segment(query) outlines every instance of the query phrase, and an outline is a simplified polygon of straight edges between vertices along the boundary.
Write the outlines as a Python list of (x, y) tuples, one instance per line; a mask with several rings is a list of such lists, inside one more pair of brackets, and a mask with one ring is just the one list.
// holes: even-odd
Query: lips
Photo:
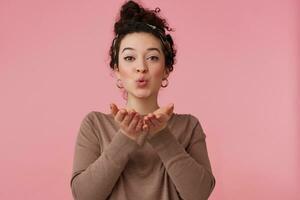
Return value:
[(138, 79), (137, 78), (136, 82), (139, 87), (142, 87), (147, 85), (148, 80), (143, 77), (142, 77)]
[(135, 81), (139, 82), (148, 81), (146, 78), (142, 77), (139, 78)]

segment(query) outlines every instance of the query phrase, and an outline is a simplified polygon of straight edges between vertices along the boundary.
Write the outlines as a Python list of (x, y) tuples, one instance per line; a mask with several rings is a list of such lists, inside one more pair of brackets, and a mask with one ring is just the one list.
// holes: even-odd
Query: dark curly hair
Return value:
[(116, 65), (118, 69), (118, 57), (120, 45), (121, 41), (127, 34), (137, 32), (144, 32), (151, 33), (161, 41), (162, 47), (165, 57), (165, 66), (169, 72), (173, 71), (173, 65), (175, 62), (176, 50), (174, 49), (174, 45), (173, 40), (170, 34), (166, 34), (165, 28), (168, 31), (173, 31), (173, 29), (169, 27), (165, 19), (164, 19), (157, 15), (160, 11), (159, 7), (154, 10), (151, 10), (144, 8), (137, 3), (133, 1), (126, 1), (122, 6), (120, 11), (120, 15), (118, 19), (114, 25), (114, 29), (115, 37), (112, 42), (110, 49), (110, 68), (114, 70)]

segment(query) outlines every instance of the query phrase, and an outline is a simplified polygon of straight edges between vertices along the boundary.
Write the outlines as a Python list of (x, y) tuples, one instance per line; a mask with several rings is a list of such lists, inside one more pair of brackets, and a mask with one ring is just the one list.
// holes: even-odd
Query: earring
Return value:
[(120, 87), (120, 89), (124, 87), (122, 86), (120, 86), (119, 83), (120, 81), (122, 84), (121, 79), (117, 79), (117, 84), (116, 84), (119, 89)]
[[(164, 81), (165, 79), (167, 81), (165, 85), (161, 84), (161, 87), (165, 88), (166, 87), (167, 87), (169, 82), (167, 78), (163, 78), (162, 80)], [(163, 82), (162, 81), (162, 83), (163, 83)]]

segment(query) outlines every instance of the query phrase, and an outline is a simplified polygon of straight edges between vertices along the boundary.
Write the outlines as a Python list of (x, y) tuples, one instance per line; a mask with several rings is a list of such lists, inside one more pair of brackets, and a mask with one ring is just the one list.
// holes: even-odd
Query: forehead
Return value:
[(137, 51), (143, 51), (149, 48), (157, 48), (161, 50), (161, 43), (159, 39), (152, 34), (150, 33), (142, 32), (136, 33), (130, 33), (126, 35), (125, 36), (121, 41), (120, 46), (120, 50), (121, 52), (124, 48), (129, 47), (133, 48)]

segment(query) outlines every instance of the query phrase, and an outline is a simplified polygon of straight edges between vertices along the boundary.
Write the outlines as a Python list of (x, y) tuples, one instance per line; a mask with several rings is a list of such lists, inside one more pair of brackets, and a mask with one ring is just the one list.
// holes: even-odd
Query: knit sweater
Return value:
[(190, 114), (178, 114), (173, 112), (165, 128), (150, 138), (145, 137), (144, 142), (140, 144), (122, 133), (118, 124), (114, 119), (113, 115), (91, 110), (83, 119), (80, 126), (76, 140), (72, 174), (70, 180), (70, 184), (73, 197), (77, 200), (182, 200), (200, 200), (208, 199), (214, 188), (216, 181), (213, 175), (209, 159), (205, 140), (206, 136), (198, 119), (194, 116)]

